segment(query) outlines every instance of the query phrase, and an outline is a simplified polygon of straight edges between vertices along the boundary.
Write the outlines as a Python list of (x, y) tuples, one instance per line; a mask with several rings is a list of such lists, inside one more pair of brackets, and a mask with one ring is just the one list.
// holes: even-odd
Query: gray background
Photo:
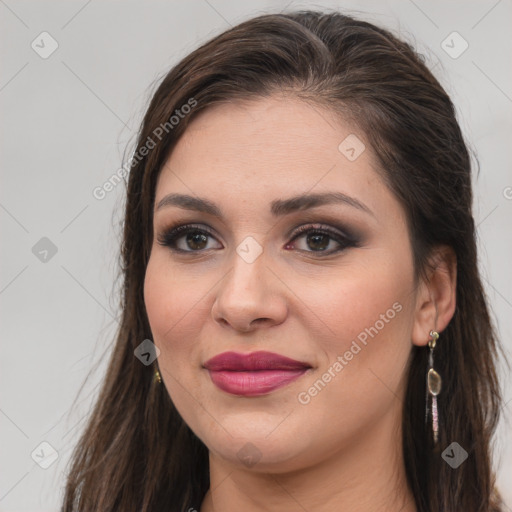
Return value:
[[(415, 44), (458, 107), (460, 123), (481, 164), (480, 176), (474, 178), (475, 194), (474, 214), (478, 225), (481, 266), (485, 284), (506, 351), (512, 353), (511, 221), (512, 217), (511, 127), (512, 113), (512, 48), (510, 30), (512, 1), (438, 1), (412, 0), (316, 2), (205, 0), (180, 1), (28, 1), (0, 0), (1, 75), (0, 79), (1, 163), (0, 221), (2, 258), (0, 285), (2, 337), (0, 417), (1, 439), (0, 511), (57, 511), (66, 463), (98, 389), (119, 317), (116, 277), (124, 185), (119, 185), (101, 201), (92, 196), (93, 189), (103, 184), (121, 166), (123, 153), (133, 150), (134, 135), (157, 79), (182, 57), (215, 34), (253, 15), (301, 7), (333, 7), (385, 26)], [(496, 443), (497, 480), (508, 502), (512, 504), (512, 442), (508, 434), (511, 425), (502, 420)], [(510, 420), (512, 389), (510, 375), (504, 372), (505, 416)], [(39, 36), (46, 30), (58, 44), (57, 50), (45, 59), (39, 54), (52, 48), (49, 36)], [(51, 453), (44, 441), (58, 451), (58, 459), (45, 470), (39, 464), (51, 462)], [(58, 251), (43, 253), (49, 247), (47, 237)], [(469, 47), (455, 59), (466, 40)], [(81, 386), (92, 367), (91, 377)]]

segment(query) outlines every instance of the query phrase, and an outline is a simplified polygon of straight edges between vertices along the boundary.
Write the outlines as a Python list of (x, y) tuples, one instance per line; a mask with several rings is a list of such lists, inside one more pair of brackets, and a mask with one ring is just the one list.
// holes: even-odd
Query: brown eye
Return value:
[[(287, 249), (291, 246), (296, 247), (295, 241), (301, 238), (305, 238), (305, 249), (298, 248), (302, 251), (307, 252), (332, 254), (340, 251), (348, 247), (357, 245), (356, 241), (338, 232), (325, 227), (321, 228), (309, 226), (302, 226), (294, 235), (291, 242), (287, 245)], [(328, 247), (332, 244), (333, 241), (339, 246), (329, 250)]]
[(205, 248), (207, 244), (208, 240), (208, 236), (200, 232), (190, 232), (185, 236), (186, 244), (190, 247), (195, 250), (200, 250)]
[(191, 225), (183, 225), (168, 230), (158, 237), (159, 244), (170, 248), (171, 250), (179, 252), (200, 252), (207, 249), (208, 239), (214, 237), (211, 233), (203, 228), (199, 228)]
[[(341, 251), (347, 248), (358, 246), (359, 242), (352, 236), (345, 235), (340, 231), (334, 230), (328, 227), (319, 225), (311, 226), (301, 226), (293, 235), (292, 240), (284, 247), (287, 249), (295, 249), (305, 253), (310, 253), (321, 256), (327, 256)], [(181, 225), (179, 226), (170, 228), (158, 236), (158, 243), (169, 248), (170, 250), (181, 253), (199, 253), (211, 249), (217, 249), (223, 247), (208, 247), (208, 243), (209, 239), (215, 239), (212, 233), (204, 227), (200, 227), (193, 225)], [(305, 247), (296, 247), (296, 240), (305, 238)]]

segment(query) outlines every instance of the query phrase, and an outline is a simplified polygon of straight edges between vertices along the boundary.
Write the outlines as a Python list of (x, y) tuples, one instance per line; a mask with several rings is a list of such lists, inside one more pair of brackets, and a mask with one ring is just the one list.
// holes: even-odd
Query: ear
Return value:
[(415, 315), (412, 333), (412, 343), (422, 347), (428, 343), (430, 330), (434, 330), (440, 333), (447, 327), (454, 314), (456, 306), (457, 261), (455, 253), (451, 247), (442, 245), (435, 248), (428, 262), (425, 276), (420, 277), (416, 297)]

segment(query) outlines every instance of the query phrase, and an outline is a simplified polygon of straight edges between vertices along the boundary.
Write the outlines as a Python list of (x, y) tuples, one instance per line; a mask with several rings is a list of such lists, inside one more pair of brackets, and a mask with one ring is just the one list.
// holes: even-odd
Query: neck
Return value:
[[(396, 426), (396, 418), (401, 417), (395, 410), (365, 432), (360, 432), (341, 449), (317, 465), (288, 473), (261, 473), (232, 465), (210, 453), (210, 487), (201, 506), (201, 512), (232, 512), (242, 510), (250, 512), (313, 510), (319, 512), (342, 510), (349, 512), (366, 512), (371, 509), (386, 512), (417, 512), (413, 496), (407, 484), (402, 454), (401, 429)], [(400, 401), (396, 399), (397, 409)]]

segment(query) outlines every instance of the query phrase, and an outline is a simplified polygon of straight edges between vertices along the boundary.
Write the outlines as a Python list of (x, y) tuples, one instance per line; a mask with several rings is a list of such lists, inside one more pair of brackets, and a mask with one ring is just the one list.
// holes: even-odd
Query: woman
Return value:
[(497, 423), (501, 397), (495, 369), (498, 347), (477, 268), (469, 156), (449, 97), (412, 48), (385, 30), (339, 13), (301, 12), (256, 17), (225, 32), (190, 54), (169, 72), (154, 95), (143, 122), (129, 175), (122, 251), (124, 279), (123, 318), (102, 392), (73, 458), (62, 511), (296, 511), (497, 511), (502, 509), (494, 483), (490, 443)]

